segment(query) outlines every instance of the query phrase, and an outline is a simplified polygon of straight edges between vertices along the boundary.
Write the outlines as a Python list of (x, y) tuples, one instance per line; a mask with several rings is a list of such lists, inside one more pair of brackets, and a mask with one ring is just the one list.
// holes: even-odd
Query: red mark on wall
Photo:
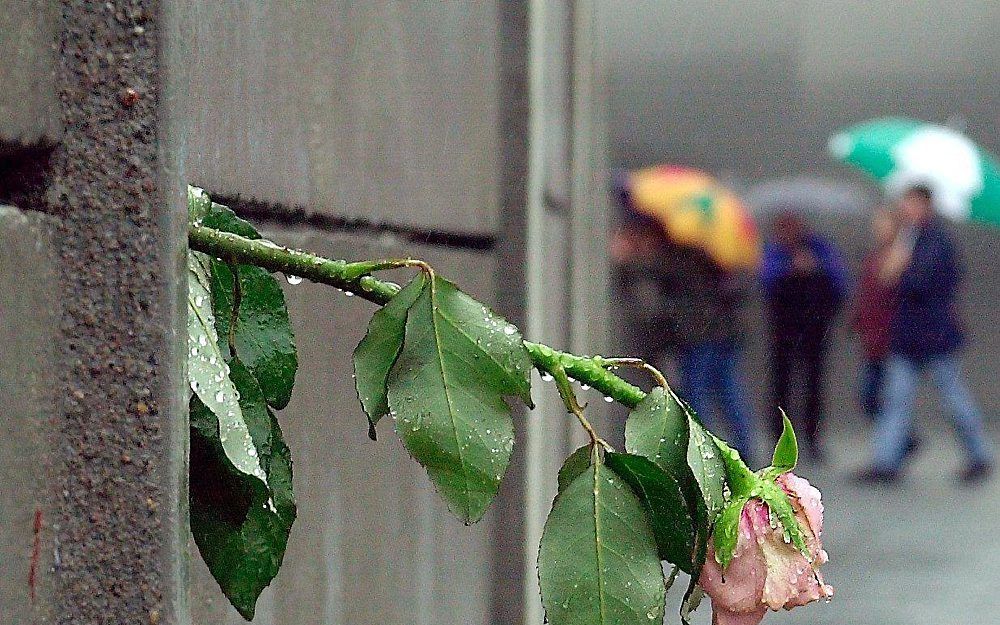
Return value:
[(34, 603), (36, 599), (36, 586), (37, 572), (40, 556), (41, 539), (42, 517), (42, 512), (40, 508), (36, 508), (34, 518), (33, 533), (34, 531), (33, 545), (29, 571), (28, 582), (31, 602)]

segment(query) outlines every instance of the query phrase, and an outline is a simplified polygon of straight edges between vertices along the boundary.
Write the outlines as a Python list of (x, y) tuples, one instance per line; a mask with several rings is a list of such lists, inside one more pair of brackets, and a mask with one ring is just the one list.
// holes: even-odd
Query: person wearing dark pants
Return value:
[(885, 402), (877, 421), (871, 441), (872, 463), (855, 476), (863, 483), (883, 483), (895, 481), (902, 471), (913, 426), (914, 401), (920, 374), (929, 373), (951, 415), (955, 429), (967, 455), (966, 467), (958, 475), (963, 482), (978, 482), (989, 476), (994, 468), (994, 452), (984, 429), (981, 413), (962, 375), (958, 354), (964, 343), (964, 336), (957, 316), (956, 299), (963, 272), (957, 248), (942, 220), (934, 214), (931, 189), (915, 185), (901, 198), (899, 214), (904, 226), (882, 264), (880, 276), (884, 283), (895, 285), (898, 295), (898, 304), (892, 325)]
[[(765, 247), (761, 276), (767, 302), (767, 310), (771, 336), (772, 412), (770, 422), (773, 436), (777, 439), (782, 429), (781, 409), (787, 411), (793, 420), (801, 415), (806, 448), (814, 460), (823, 461), (824, 455), (821, 439), (821, 427), (824, 408), (824, 382), (828, 335), (847, 290), (847, 272), (841, 255), (831, 242), (812, 231), (798, 215), (788, 213), (777, 216), (774, 228), (774, 240)], [(805, 395), (801, 413), (792, 408), (792, 394), (797, 375), (801, 374), (801, 385)]]

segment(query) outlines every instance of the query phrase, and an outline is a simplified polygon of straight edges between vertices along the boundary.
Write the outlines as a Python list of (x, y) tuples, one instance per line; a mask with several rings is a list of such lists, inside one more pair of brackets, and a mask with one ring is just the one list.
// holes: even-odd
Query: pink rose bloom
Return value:
[(700, 584), (712, 601), (713, 625), (758, 625), (767, 610), (790, 609), (822, 598), (827, 599), (833, 596), (833, 588), (825, 584), (817, 568), (829, 559), (822, 547), (821, 538), (823, 514), (820, 492), (806, 480), (786, 472), (775, 480), (789, 496), (813, 559), (812, 564), (791, 544), (784, 541), (782, 527), (772, 528), (768, 505), (757, 499), (752, 499), (744, 506), (739, 523), (739, 534), (733, 558), (724, 573), (715, 558), (714, 544), (710, 542), (707, 559), (701, 574)]

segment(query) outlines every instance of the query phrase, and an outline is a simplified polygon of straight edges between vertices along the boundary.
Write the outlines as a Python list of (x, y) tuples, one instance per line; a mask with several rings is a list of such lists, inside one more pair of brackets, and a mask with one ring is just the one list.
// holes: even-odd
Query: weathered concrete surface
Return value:
[(180, 0), (176, 9), (187, 14), (190, 84), (183, 101), (188, 121), (187, 172), (190, 181), (220, 194), (252, 199), (336, 218), (415, 228), (477, 234), (494, 234), (498, 224), (499, 150), (498, 7), (493, 3), (416, 3), (391, 0), (357, 3), (311, 0), (304, 2), (245, 3), (234, 0), (210, 3)]
[[(291, 405), (279, 415), (293, 457), (295, 487), (299, 508), (282, 571), (260, 600), (255, 623), (262, 625), (347, 625), (364, 622), (391, 625), (484, 625), (490, 621), (491, 561), (490, 530), (518, 511), (493, 509), (481, 523), (467, 528), (450, 514), (434, 492), (424, 470), (408, 457), (387, 419), (380, 422), (378, 442), (367, 439), (367, 423), (355, 393), (351, 355), (376, 307), (358, 298), (350, 298), (327, 286), (305, 282), (285, 289), (296, 334), (300, 365)], [(492, 255), (352, 236), (283, 229), (270, 231), (274, 240), (336, 258), (358, 259), (410, 255), (430, 261), (441, 274), (456, 279), (470, 294), (485, 302), (494, 302), (496, 265)], [(195, 555), (192, 576), (194, 622), (237, 625), (241, 621)], [(519, 552), (508, 555), (518, 562)], [(524, 453), (519, 443), (514, 453)], [(406, 280), (406, 272), (394, 279)]]
[[(54, 471), (45, 484), (58, 500), (52, 525), (59, 555), (55, 563), (54, 615), (57, 623), (174, 625), (186, 623), (183, 580), (186, 537), (185, 453), (187, 432), (182, 401), (184, 280), (180, 268), (185, 244), (183, 190), (175, 170), (165, 170), (158, 135), (163, 120), (158, 100), (162, 84), (158, 54), (160, 3), (154, 0), (134, 0), (104, 3), (64, 0), (56, 10), (63, 18), (55, 23), (61, 55), (56, 81), (62, 136), (49, 161), (44, 192), (32, 206), (58, 217), (54, 237), (60, 278), (49, 286), (63, 302), (58, 328), (56, 382), (47, 390), (56, 407)], [(37, 284), (21, 284), (20, 290), (38, 288)]]
[(61, 127), (58, 116), (58, 103), (55, 86), (56, 46), (56, 4), (45, 0), (3, 0), (0, 4), (0, 106), (0, 158), (22, 147), (53, 143), (58, 136)]
[(48, 622), (50, 615), (53, 557), (52, 527), (54, 494), (46, 485), (52, 462), (50, 447), (56, 421), (51, 393), (57, 370), (58, 303), (53, 286), (56, 278), (54, 254), (46, 225), (37, 214), (30, 215), (11, 207), (0, 206), (0, 404), (4, 409), (4, 417), (0, 422), (0, 480), (4, 502), (0, 509), (0, 623), (13, 625)]

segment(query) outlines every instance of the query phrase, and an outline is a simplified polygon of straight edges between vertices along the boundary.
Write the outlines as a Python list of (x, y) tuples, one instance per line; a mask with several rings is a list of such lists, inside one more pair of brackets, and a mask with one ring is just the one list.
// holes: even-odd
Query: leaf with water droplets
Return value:
[(625, 480), (645, 507), (655, 538), (660, 558), (673, 564), (689, 574), (700, 569), (702, 563), (697, 559), (698, 543), (697, 507), (699, 503), (697, 491), (682, 485), (681, 480), (667, 472), (648, 458), (642, 456), (608, 452), (605, 461), (607, 466)]
[(759, 496), (768, 506), (772, 515), (778, 520), (788, 541), (792, 543), (807, 560), (812, 561), (812, 555), (807, 544), (805, 534), (796, 516), (788, 494), (778, 485), (770, 479), (762, 479), (762, 483), (759, 489)]
[(553, 625), (661, 625), (664, 616), (665, 582), (653, 533), (642, 505), (628, 485), (606, 466), (597, 462), (571, 482), (555, 500), (542, 534), (538, 560), (539, 584), (547, 621)]
[(417, 275), (383, 307), (374, 313), (369, 323), (367, 332), (353, 352), (356, 390), (369, 421), (369, 436), (375, 441), (375, 427), (380, 418), (389, 413), (387, 394), (387, 381), (389, 373), (398, 356), (403, 344), (407, 312), (423, 289), (426, 279), (422, 272)]
[(450, 509), (465, 523), (478, 522), (495, 496), (512, 453), (514, 432), (510, 408), (502, 397), (516, 395), (530, 404), (530, 360), (519, 333), (507, 331), (508, 323), (445, 279), (435, 276), (426, 281), (407, 314), (402, 348), (388, 375), (387, 402), (396, 419), (396, 430), (410, 454), (427, 469), (430, 478)]
[(725, 468), (719, 451), (714, 442), (714, 438), (689, 411), (688, 413), (689, 439), (687, 450), (688, 463), (698, 483), (706, 507), (708, 521), (712, 523), (725, 504)]
[[(689, 409), (672, 391), (656, 388), (634, 409), (626, 423), (626, 448), (629, 452), (647, 457), (678, 481), (687, 502), (695, 530), (693, 550), (684, 570), (691, 573), (686, 600), (696, 588), (707, 553), (707, 545), (713, 522), (724, 504), (725, 470), (711, 436), (696, 419)], [(680, 558), (682, 554), (670, 553), (671, 545), (660, 545), (661, 552), (668, 560)]]
[(190, 223), (199, 222), (201, 221), (210, 208), (212, 203), (208, 195), (203, 189), (189, 185), (187, 186), (187, 197)]
[(630, 453), (647, 457), (670, 474), (684, 482), (694, 481), (693, 486), (699, 490), (705, 504), (707, 516), (710, 522), (724, 503), (724, 485), (725, 473), (711, 437), (697, 421), (686, 406), (670, 391), (655, 387), (630, 414), (626, 424), (626, 450)]
[(733, 496), (723, 509), (718, 518), (713, 531), (713, 543), (717, 562), (725, 569), (731, 561), (737, 545), (739, 534), (739, 523), (743, 508), (749, 499), (749, 495)]
[(230, 376), (240, 393), (239, 402), (253, 440), (253, 449), (267, 475), (267, 488), (258, 480), (235, 471), (222, 448), (217, 420), (209, 409), (195, 396), (191, 400), (190, 511), (192, 535), (206, 564), (227, 597), (245, 619), (252, 619), (257, 598), (277, 573), (281, 564), (296, 511), (292, 488), (291, 458), (277, 421), (268, 408), (262, 391), (250, 371), (238, 361), (232, 360)]
[(591, 466), (591, 460), (593, 449), (589, 444), (575, 450), (564, 462), (557, 475), (558, 491), (560, 493)]
[[(253, 374), (263, 391), (269, 405), (277, 409), (285, 408), (290, 399), (298, 364), (296, 346), (283, 292), (278, 280), (266, 270), (252, 265), (238, 264), (241, 296), (234, 336), (236, 349), (241, 360)], [(220, 348), (224, 356), (229, 357), (229, 335), (234, 301), (234, 278), (230, 265), (214, 258), (210, 268), (212, 299), (217, 331), (220, 337)], [(238, 217), (228, 207), (212, 202), (202, 221), (203, 225), (252, 239), (259, 239), (260, 235), (250, 223)]]
[(216, 415), (221, 433), (221, 444), (233, 466), (240, 472), (253, 476), (266, 483), (266, 475), (257, 457), (248, 453), (254, 446), (238, 400), (237, 390), (229, 376), (229, 368), (219, 348), (211, 299), (208, 270), (210, 259), (201, 253), (188, 251), (188, 377), (190, 386), (199, 399)]

